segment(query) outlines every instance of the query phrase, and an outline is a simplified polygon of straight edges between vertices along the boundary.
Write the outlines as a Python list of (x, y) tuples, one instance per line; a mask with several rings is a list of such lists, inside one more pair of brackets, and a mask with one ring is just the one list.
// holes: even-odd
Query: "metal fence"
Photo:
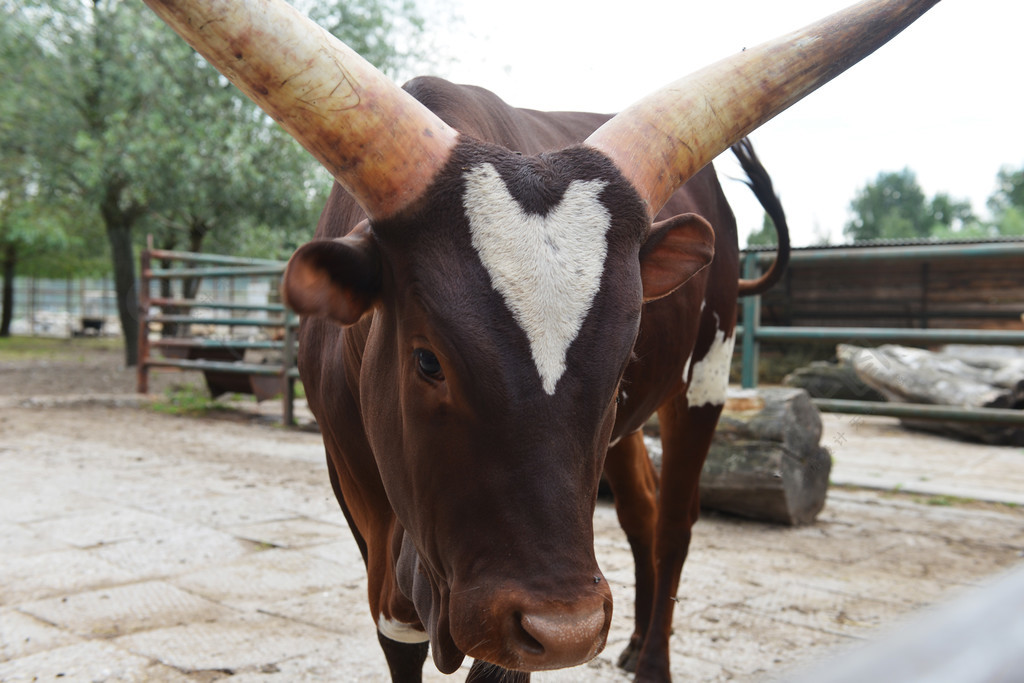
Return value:
[[(169, 367), (203, 372), (212, 391), (227, 387), (265, 399), (269, 393), (282, 393), (284, 421), (293, 423), (297, 318), (277, 298), (278, 286), (285, 266), (284, 262), (154, 249), (150, 247), (141, 254), (138, 391), (147, 392), (150, 368)], [(757, 386), (759, 343), (785, 341), (800, 343), (828, 341), (859, 344), (890, 342), (927, 346), (947, 343), (1024, 345), (1024, 330), (926, 329), (885, 327), (823, 327), (769, 326), (760, 324), (760, 296), (742, 298), (742, 320), (736, 331), (741, 340), (741, 383), (746, 389)], [(794, 250), (790, 263), (861, 263), (870, 268), (898, 259), (935, 260), (970, 257), (982, 267), (986, 259), (1024, 256), (1024, 242), (964, 245), (926, 245), (868, 248), (834, 248)], [(813, 401), (821, 411), (906, 418), (937, 419), (1024, 425), (1024, 411), (988, 408), (886, 403), (819, 398)], [(755, 278), (774, 255), (767, 251), (746, 251), (743, 256), (744, 278)], [(276, 351), (276, 361), (255, 363), (246, 357), (252, 351)], [(185, 294), (189, 281), (202, 283), (190, 297)], [(161, 293), (153, 294), (153, 286), (162, 282)], [(167, 327), (175, 327), (173, 336), (167, 334)]]
[[(759, 345), (763, 341), (790, 341), (800, 343), (828, 341), (859, 344), (890, 342), (925, 346), (950, 343), (992, 345), (1024, 345), (1024, 330), (924, 329), (881, 327), (824, 327), (764, 326), (760, 324), (760, 296), (742, 298), (742, 320), (736, 331), (741, 338), (742, 371), (741, 380), (744, 389), (757, 386)], [(790, 263), (844, 264), (857, 263), (867, 267), (882, 268), (885, 263), (900, 259), (931, 260), (971, 258), (982, 269), (987, 259), (1024, 256), (1024, 242), (851, 248), (832, 248), (793, 250)], [(988, 408), (887, 403), (819, 398), (813, 401), (821, 411), (830, 412), (910, 418), (985, 422), (1024, 425), (1024, 411)], [(774, 257), (772, 252), (748, 251), (743, 254), (744, 278), (754, 278)]]
[(276, 261), (154, 249), (151, 244), (141, 255), (140, 281), (139, 354), (137, 389), (140, 393), (148, 393), (149, 373), (152, 368), (172, 368), (202, 372), (213, 396), (229, 392), (256, 395), (257, 401), (281, 395), (284, 423), (294, 424), (295, 382), (298, 376), (295, 365), (297, 317), (279, 301), (279, 283), (286, 264)]
[(19, 277), (14, 280), (13, 292), (12, 333), (27, 336), (51, 336), (68, 337), (86, 335), (115, 335), (119, 333), (116, 291), (112, 279), (102, 278), (53, 279), (29, 277)]

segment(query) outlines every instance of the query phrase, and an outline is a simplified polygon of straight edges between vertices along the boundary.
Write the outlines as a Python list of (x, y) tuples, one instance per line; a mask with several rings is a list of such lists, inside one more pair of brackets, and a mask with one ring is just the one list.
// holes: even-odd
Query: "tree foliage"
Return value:
[(852, 200), (850, 207), (854, 217), (847, 225), (844, 232), (855, 241), (865, 241), (881, 239), (924, 237), (930, 231), (931, 223), (927, 218), (927, 208), (924, 194), (917, 182), (915, 174), (907, 168), (900, 172), (882, 172), (874, 182), (866, 185)]
[(0, 336), (9, 336), (12, 314), (14, 277), (19, 263), (34, 265), (37, 272), (44, 275), (56, 274), (66, 262), (43, 261), (42, 255), (63, 252), (69, 241), (67, 228), (73, 208), (48, 186), (48, 168), (37, 152), (53, 134), (52, 128), (39, 122), (40, 113), (52, 108), (52, 76), (46, 51), (26, 24), (5, 19), (0, 25), (0, 68), (4, 75), (0, 80), (0, 269), (1, 291)]
[[(69, 249), (95, 253), (104, 235), (114, 274), (128, 364), (136, 360), (135, 244), (151, 232), (162, 247), (197, 250), (210, 247), (235, 254), (283, 257), (310, 236), (331, 179), (305, 151), (184, 43), (141, 3), (133, 0), (0, 0), (4, 20), (0, 91), (0, 140), (4, 148), (0, 175), (0, 212), (24, 217), (17, 222), (0, 217), (0, 244), (47, 243), (50, 254), (58, 236)], [(393, 74), (409, 66), (419, 55), (424, 24), (411, 0), (339, 0), (315, 5), (316, 17), (373, 63)]]
[(1024, 167), (1015, 170), (1009, 167), (1004, 167), (998, 172), (996, 180), (998, 187), (988, 201), (988, 205), (993, 215), (994, 222), (1000, 234), (1007, 235), (1024, 235)]
[(984, 228), (974, 214), (969, 201), (954, 198), (945, 192), (928, 199), (921, 188), (913, 171), (906, 168), (898, 172), (882, 172), (855, 195), (849, 207), (853, 217), (844, 228), (844, 234), (854, 242), (891, 239), (908, 239), (938, 237), (944, 238), (973, 236)]
[(768, 214), (764, 213), (762, 225), (760, 229), (752, 232), (748, 235), (746, 242), (748, 246), (757, 246), (778, 245), (778, 235), (774, 223)]

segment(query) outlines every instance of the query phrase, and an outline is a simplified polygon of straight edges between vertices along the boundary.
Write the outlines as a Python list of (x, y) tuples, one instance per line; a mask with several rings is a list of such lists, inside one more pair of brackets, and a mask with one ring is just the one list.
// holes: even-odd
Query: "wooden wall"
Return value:
[(866, 261), (859, 258), (826, 262), (793, 260), (781, 282), (761, 298), (761, 325), (812, 326), (818, 327), (851, 326), (912, 328), (1024, 329), (1024, 255), (978, 258), (953, 257)]

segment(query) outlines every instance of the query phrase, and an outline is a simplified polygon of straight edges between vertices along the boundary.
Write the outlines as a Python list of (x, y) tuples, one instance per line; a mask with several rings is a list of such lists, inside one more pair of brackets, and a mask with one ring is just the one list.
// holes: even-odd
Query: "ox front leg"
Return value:
[(385, 636), (378, 631), (378, 639), (387, 661), (391, 677), (392, 683), (419, 683), (422, 679), (422, 670), (428, 654), (429, 643), (404, 643), (393, 640)]
[(636, 670), (635, 683), (670, 682), (669, 645), (674, 611), (682, 568), (686, 559), (691, 538), (691, 531), (699, 516), (699, 479), (723, 405), (709, 403), (692, 408), (682, 396), (663, 405), (659, 411), (663, 456), (661, 474), (661, 491), (655, 538), (655, 586), (651, 619)]
[(620, 655), (617, 665), (628, 671), (635, 671), (651, 617), (655, 579), (654, 556), (654, 541), (657, 493), (657, 476), (644, 444), (642, 432), (638, 431), (624, 437), (609, 449), (605, 465), (605, 477), (612, 490), (619, 522), (627, 537), (634, 559), (636, 585), (635, 600), (635, 629), (627, 646)]

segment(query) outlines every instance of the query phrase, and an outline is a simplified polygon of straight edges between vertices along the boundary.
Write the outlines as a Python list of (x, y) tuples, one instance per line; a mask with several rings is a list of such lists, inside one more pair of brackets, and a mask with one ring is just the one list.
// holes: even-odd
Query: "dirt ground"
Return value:
[[(10, 341), (13, 348), (6, 351), (0, 345), (0, 396), (16, 397), (49, 396), (127, 395), (136, 392), (137, 376), (135, 369), (125, 367), (123, 349), (118, 341), (109, 338), (63, 339), (45, 339), (33, 350), (31, 339), (15, 338)], [(178, 385), (202, 387), (202, 377), (197, 373), (186, 373), (153, 371), (150, 376), (150, 392), (159, 395)]]
[[(0, 681), (44, 680), (263, 681), (384, 681), (386, 670), (365, 605), (366, 584), (355, 547), (331, 496), (317, 433), (282, 428), (244, 413), (228, 412), (200, 418), (166, 415), (113, 396), (132, 393), (136, 375), (121, 367), (121, 352), (69, 346), (42, 359), (0, 357)], [(680, 590), (672, 642), (673, 671), (676, 681), (774, 680), (873, 637), (925, 606), (946, 600), (1023, 561), (1024, 509), (945, 497), (941, 506), (909, 494), (833, 486), (826, 509), (813, 526), (786, 528), (709, 514), (699, 522)], [(536, 681), (628, 681), (613, 663), (631, 632), (632, 559), (609, 502), (600, 502), (595, 519), (597, 555), (615, 595), (615, 616), (606, 651), (584, 668), (536, 675)], [(163, 374), (153, 378), (156, 392), (180, 382), (197, 384), (196, 376)], [(426, 680), (448, 680), (427, 663)]]

